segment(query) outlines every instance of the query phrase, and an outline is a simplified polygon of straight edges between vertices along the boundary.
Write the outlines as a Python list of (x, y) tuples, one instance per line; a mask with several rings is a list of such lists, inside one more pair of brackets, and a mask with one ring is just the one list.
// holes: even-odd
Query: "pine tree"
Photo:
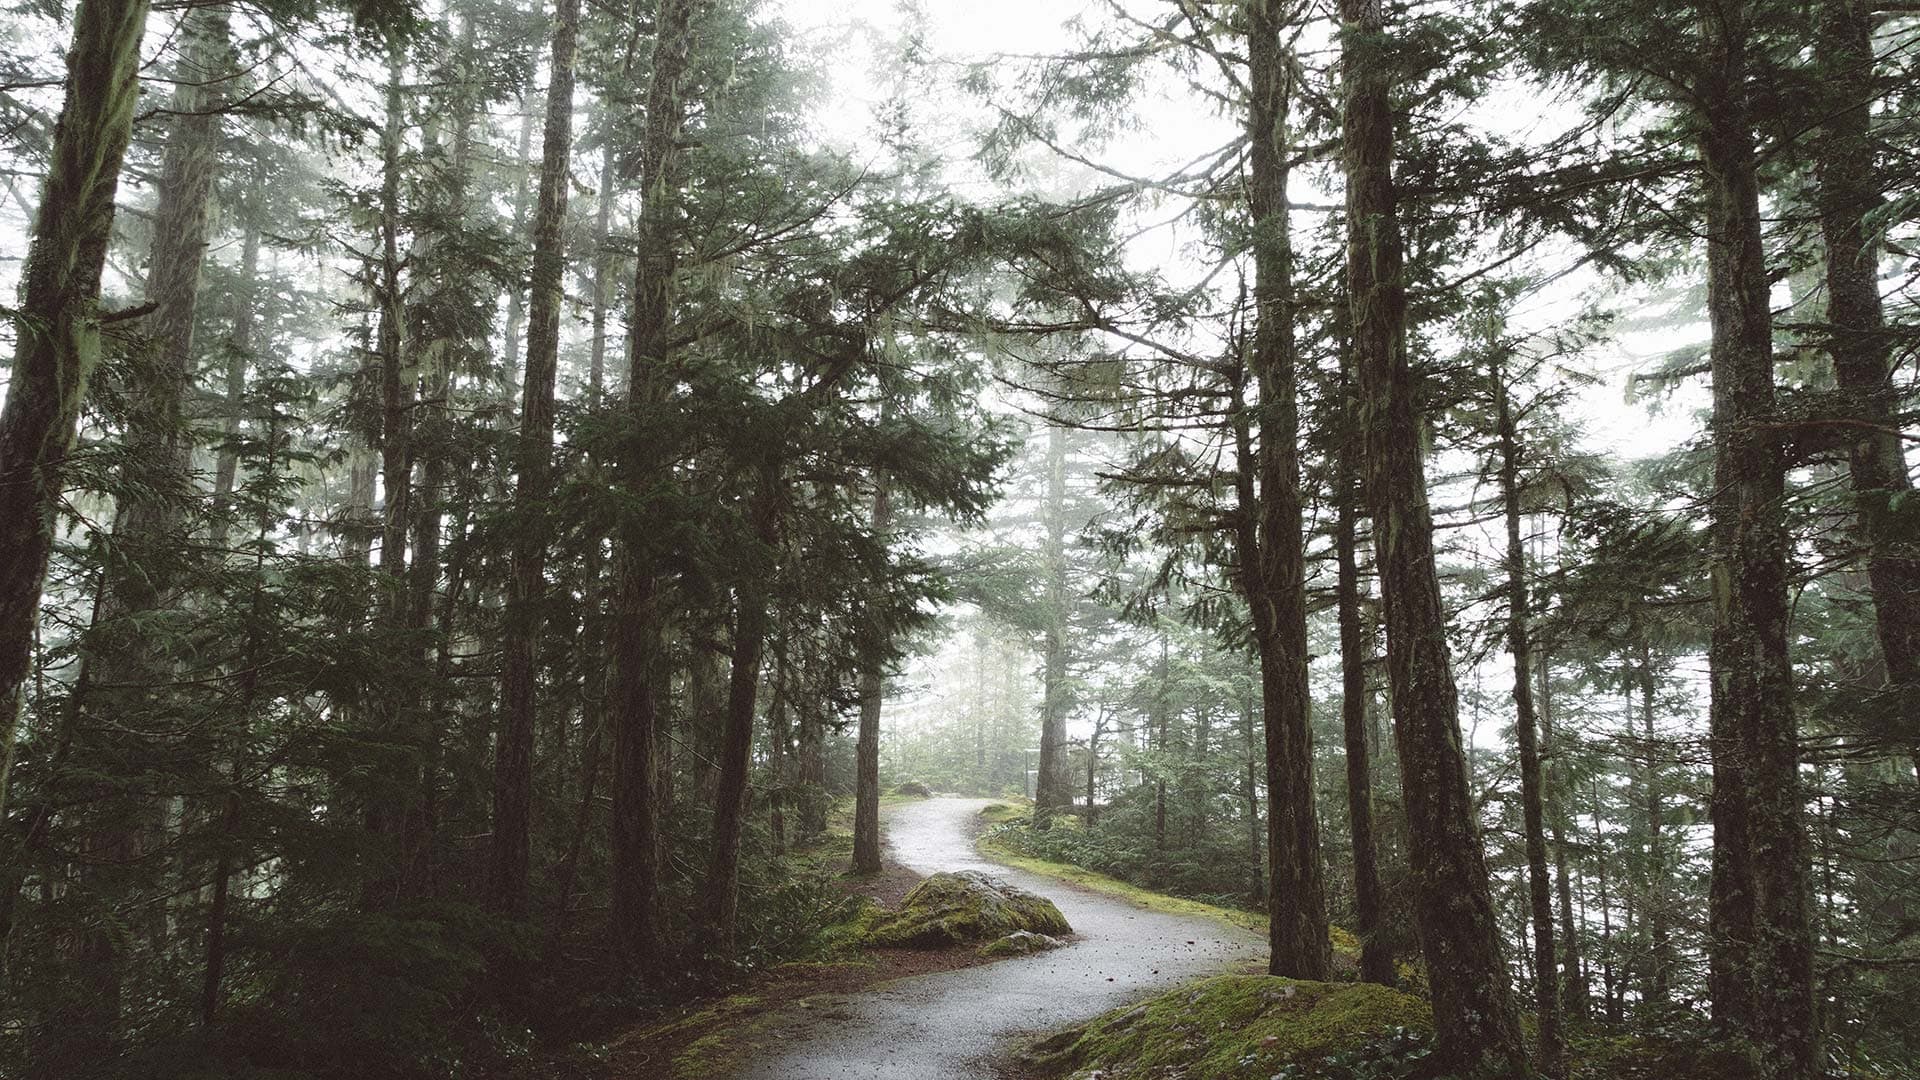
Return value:
[(1441, 1060), (1457, 1068), (1484, 1068), (1503, 1075), (1523, 1075), (1526, 1061), (1510, 999), (1477, 824), (1471, 814), (1457, 715), (1458, 704), (1432, 550), (1432, 526), (1420, 453), (1422, 441), (1406, 344), (1405, 280), (1393, 175), (1394, 135), (1382, 10), (1373, 0), (1346, 0), (1342, 6), (1344, 164), (1347, 182), (1348, 295), (1353, 315), (1353, 345), (1366, 437), (1367, 486), (1386, 616), (1387, 647), (1416, 897), (1416, 917), (1433, 996)]

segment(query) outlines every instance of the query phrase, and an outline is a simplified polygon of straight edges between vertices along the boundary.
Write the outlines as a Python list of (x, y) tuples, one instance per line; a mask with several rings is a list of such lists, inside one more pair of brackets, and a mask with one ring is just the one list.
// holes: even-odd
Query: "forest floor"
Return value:
[(1076, 931), (1066, 948), (982, 965), (971, 947), (940, 951), (871, 950), (872, 963), (777, 969), (740, 994), (608, 1045), (603, 1068), (586, 1075), (624, 1080), (970, 1080), (1001, 1074), (1023, 1036), (1038, 1036), (1200, 976), (1258, 964), (1264, 955), (1262, 938), (1205, 914), (1157, 910), (1130, 898), (1009, 867), (975, 850), (981, 812), (992, 800), (937, 797), (888, 807), (886, 822), (891, 870), (866, 884), (888, 902), (921, 874), (964, 869), (982, 870), (1054, 900)]

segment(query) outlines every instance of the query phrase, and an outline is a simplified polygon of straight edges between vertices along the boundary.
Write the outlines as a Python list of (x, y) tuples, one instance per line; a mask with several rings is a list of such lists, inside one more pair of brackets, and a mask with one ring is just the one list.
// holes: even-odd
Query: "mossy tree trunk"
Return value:
[[(656, 754), (662, 645), (660, 589), (644, 521), (625, 521), (615, 537), (613, 755), (613, 937), (617, 959), (627, 975), (644, 977), (661, 959), (658, 923), (660, 836)], [(704, 10), (704, 0), (663, 0), (652, 22), (654, 42), (638, 161), (642, 201), (629, 333), (630, 401), (639, 423), (664, 395), (680, 226), (681, 139), (689, 104), (686, 84), (697, 10)], [(623, 483), (636, 491), (651, 482), (656, 463), (638, 459), (623, 462)]]
[(1287, 196), (1290, 106), (1294, 80), (1293, 58), (1283, 42), (1278, 0), (1254, 0), (1246, 5), (1249, 95), (1246, 121), (1249, 152), (1247, 187), (1253, 234), (1254, 308), (1250, 367), (1258, 383), (1258, 442), (1252, 458), (1241, 457), (1240, 473), (1258, 470), (1258, 497), (1246, 500), (1248, 485), (1242, 480), (1238, 528), (1242, 588), (1249, 602), (1254, 639), (1260, 663), (1265, 746), (1270, 973), (1320, 981), (1329, 977), (1332, 961), (1313, 771), (1299, 447), (1298, 385), (1292, 247)]
[(1432, 991), (1438, 1060), (1447, 1066), (1505, 1076), (1524, 1076), (1527, 1060), (1511, 996), (1459, 732), (1457, 695), (1447, 643), (1448, 626), (1436, 574), (1415, 381), (1407, 356), (1405, 276), (1393, 170), (1395, 147), (1388, 40), (1380, 0), (1342, 0), (1343, 136), (1348, 241), (1347, 284), (1353, 323), (1353, 360), (1359, 376), (1374, 543), (1382, 583), (1390, 680), (1409, 837), (1415, 917)]
[(120, 174), (138, 94), (139, 51), (148, 12), (146, 0), (82, 0), (75, 12), (64, 99), (22, 273), (19, 306), (14, 312), (16, 347), (4, 410), (0, 412), (0, 737), (5, 737), (5, 765), (0, 767), (0, 813), (4, 813), (23, 690), (31, 665), (39, 605), (53, 538), (63, 462), (72, 445), (87, 383), (100, 356), (100, 288)]
[(537, 507), (550, 495), (555, 422), (554, 404), (562, 312), (568, 172), (572, 138), (572, 105), (580, 14), (580, 0), (556, 0), (551, 45), (551, 69), (542, 142), (542, 163), (534, 222), (526, 364), (524, 370), (515, 502), (527, 514), (515, 535), (506, 604), (501, 727), (496, 745), (488, 900), (496, 910), (520, 918), (527, 910), (533, 794), (533, 762), (538, 644), (545, 600), (544, 579), (549, 536)]
[(1717, 1023), (1762, 1048), (1762, 1068), (1769, 1077), (1811, 1077), (1816, 1073), (1818, 1034), (1814, 1019), (1809, 873), (1788, 638), (1788, 539), (1784, 456), (1771, 424), (1775, 410), (1770, 294), (1755, 147), (1747, 94), (1746, 9), (1736, 5), (1699, 8), (1705, 52), (1698, 96), (1701, 152), (1706, 191), (1714, 462), (1711, 561), (1714, 622), (1709, 650), (1714, 843), (1709, 904), (1710, 987)]
[(1913, 487), (1902, 447), (1891, 356), (1879, 284), (1882, 238), (1872, 216), (1882, 203), (1876, 172), (1872, 110), (1876, 97), (1872, 4), (1864, 0), (1825, 0), (1820, 5), (1815, 61), (1834, 98), (1819, 138), (1816, 197), (1826, 257), (1828, 348), (1842, 401), (1841, 416), (1860, 424), (1848, 430), (1851, 486), (1856, 503), (1856, 535), (1866, 557), (1868, 585), (1875, 605), (1876, 630), (1889, 682), (1903, 685), (1920, 684), (1920, 545), (1899, 530), (1893, 514), (1895, 501), (1911, 497)]
[[(1374, 824), (1367, 667), (1372, 661), (1375, 646), (1362, 617), (1357, 532), (1358, 503), (1362, 500), (1357, 481), (1360, 441), (1354, 429), (1341, 442), (1336, 473), (1336, 512), (1337, 604), (1342, 680), (1342, 719), (1347, 785), (1347, 796), (1355, 891), (1355, 933), (1362, 946), (1360, 973), (1363, 980), (1391, 986), (1398, 980), (1391, 951), (1382, 929), (1382, 896)], [(1350, 427), (1356, 412), (1349, 402), (1343, 414)], [(1343, 371), (1341, 382), (1344, 395), (1347, 381)]]

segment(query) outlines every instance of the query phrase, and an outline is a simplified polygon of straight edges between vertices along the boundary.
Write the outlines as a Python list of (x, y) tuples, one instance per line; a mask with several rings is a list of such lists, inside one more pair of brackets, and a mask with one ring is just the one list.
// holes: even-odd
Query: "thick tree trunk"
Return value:
[[(856, 748), (856, 788), (852, 871), (861, 874), (878, 873), (882, 867), (879, 821), (879, 738), (885, 683), (882, 658), (866, 659), (861, 675), (861, 696)], [(885, 483), (876, 483), (873, 506), (872, 526), (876, 535), (884, 537), (891, 526), (891, 502)]]
[(1248, 195), (1252, 222), (1255, 308), (1250, 366), (1258, 382), (1259, 443), (1254, 459), (1241, 458), (1241, 473), (1258, 467), (1258, 500), (1240, 504), (1242, 585), (1248, 599), (1260, 662), (1266, 759), (1270, 973), (1318, 981), (1330, 977), (1332, 962), (1313, 770), (1299, 447), (1298, 382), (1294, 327), (1293, 262), (1287, 194), (1292, 61), (1282, 44), (1279, 0), (1253, 0), (1247, 5), (1249, 98), (1247, 120), (1249, 151)]
[(1065, 767), (1065, 735), (1067, 704), (1067, 571), (1065, 551), (1065, 489), (1066, 471), (1065, 430), (1049, 423), (1047, 435), (1047, 491), (1045, 507), (1046, 623), (1043, 638), (1043, 687), (1040, 746), (1033, 821), (1035, 829), (1048, 830), (1054, 812), (1071, 806), (1071, 791)]
[[(100, 578), (95, 624), (106, 632), (81, 657), (87, 688), (73, 695), (75, 760), (94, 763), (101, 779), (88, 787), (86, 851), (77, 875), (79, 887), (105, 899), (130, 888), (129, 870), (164, 848), (170, 801), (147, 793), (151, 785), (144, 773), (165, 739), (126, 723), (125, 717), (155, 715), (154, 689), (167, 681), (168, 661), (155, 635), (125, 630), (132, 618), (178, 605), (178, 566), (189, 535), (185, 497), (191, 482), (192, 440), (187, 433), (185, 407), (195, 372), (194, 333), (220, 132), (216, 83), (228, 70), (228, 10), (211, 7), (186, 17), (170, 107), (176, 113), (163, 151), (147, 278), (147, 357), (128, 377), (127, 459), (118, 472), (124, 492), (116, 506), (111, 553)], [(93, 1005), (76, 1018), (75, 1030), (114, 1023), (122, 968), (132, 935), (115, 933), (104, 921), (88, 927), (78, 948)], [(166, 947), (167, 906), (155, 903), (134, 916), (154, 948)]]
[(1785, 466), (1780, 446), (1768, 427), (1775, 410), (1769, 285), (1754, 142), (1746, 94), (1745, 13), (1739, 6), (1702, 7), (1702, 36), (1707, 44), (1700, 94), (1701, 151), (1707, 195), (1708, 301), (1712, 338), (1714, 485), (1711, 558), (1714, 623), (1710, 644), (1713, 859), (1709, 906), (1710, 989), (1717, 1023), (1763, 1048), (1763, 1068), (1769, 1077), (1811, 1077), (1819, 1061), (1813, 1003), (1809, 875), (1788, 642), (1788, 536), (1785, 519)]
[(1384, 22), (1379, 0), (1342, 0), (1344, 157), (1347, 183), (1348, 281), (1368, 464), (1366, 480), (1386, 616), (1389, 669), (1409, 838), (1414, 912), (1432, 990), (1438, 1062), (1461, 1070), (1479, 1068), (1496, 1075), (1523, 1076), (1527, 1061), (1509, 987), (1458, 726), (1458, 703), (1447, 642), (1448, 628), (1435, 568), (1415, 380), (1407, 358), (1404, 268), (1393, 176), (1394, 136)]
[(1912, 485), (1899, 434), (1898, 393), (1892, 381), (1891, 341), (1886, 332), (1879, 282), (1882, 238), (1870, 215), (1881, 205), (1872, 132), (1872, 108), (1877, 96), (1872, 38), (1874, 6), (1867, 0), (1823, 0), (1815, 49), (1822, 82), (1834, 96), (1819, 140), (1817, 202), (1826, 257), (1828, 344), (1845, 418), (1861, 422), (1850, 442), (1850, 480), (1856, 503), (1856, 533), (1867, 560), (1868, 585), (1875, 604), (1876, 628), (1888, 680), (1897, 684), (1920, 684), (1920, 546), (1899, 530), (1893, 514), (1893, 501), (1910, 496)]
[(1547, 864), (1543, 778), (1533, 690), (1530, 606), (1526, 553), (1521, 528), (1523, 510), (1520, 485), (1521, 449), (1504, 369), (1496, 365), (1492, 376), (1500, 456), (1499, 472), (1506, 528), (1507, 644), (1513, 663), (1513, 692), (1533, 944), (1533, 971), (1538, 1033), (1539, 1070), (1551, 1078), (1565, 1077), (1567, 1068), (1565, 1037), (1561, 1029), (1561, 1000), (1556, 977), (1552, 885)]
[[(660, 844), (657, 801), (656, 751), (661, 637), (659, 590), (648, 532), (639, 522), (629, 522), (615, 538), (614, 755), (613, 933), (616, 957), (629, 976), (645, 976), (662, 956), (657, 923)], [(640, 419), (666, 395), (667, 349), (677, 257), (680, 143), (688, 106), (685, 87), (695, 11), (703, 0), (663, 0), (654, 20), (655, 37), (638, 165), (643, 199), (629, 338), (631, 404)], [(625, 463), (623, 481), (635, 490), (651, 482), (658, 463), (635, 459)]]
[(526, 515), (515, 536), (506, 606), (501, 727), (495, 750), (492, 840), (488, 898), (495, 910), (521, 918), (527, 911), (533, 791), (533, 759), (539, 638), (545, 600), (544, 582), (548, 535), (539, 506), (550, 494), (554, 437), (554, 408), (565, 263), (564, 235), (580, 0), (557, 0), (551, 44), (551, 68), (538, 199), (534, 225), (527, 359), (524, 370), (516, 503)]
[(1372, 661), (1373, 643), (1363, 623), (1356, 532), (1356, 504), (1361, 497), (1356, 485), (1359, 444), (1357, 434), (1345, 440), (1339, 452), (1335, 547), (1338, 565), (1337, 604), (1342, 674), (1342, 716), (1355, 893), (1355, 933), (1362, 945), (1360, 972), (1362, 980), (1392, 986), (1398, 979), (1382, 925), (1382, 888), (1379, 879), (1373, 817), (1372, 773), (1369, 740), (1367, 665)]

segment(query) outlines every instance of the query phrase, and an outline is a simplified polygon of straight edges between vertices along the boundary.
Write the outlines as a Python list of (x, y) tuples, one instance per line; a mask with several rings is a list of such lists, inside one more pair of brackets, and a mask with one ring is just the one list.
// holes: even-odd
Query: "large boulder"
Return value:
[(868, 941), (877, 946), (930, 948), (1002, 938), (1019, 930), (1048, 935), (1070, 934), (1071, 928), (1052, 901), (975, 870), (931, 875), (908, 894), (899, 910), (878, 916), (868, 931)]

